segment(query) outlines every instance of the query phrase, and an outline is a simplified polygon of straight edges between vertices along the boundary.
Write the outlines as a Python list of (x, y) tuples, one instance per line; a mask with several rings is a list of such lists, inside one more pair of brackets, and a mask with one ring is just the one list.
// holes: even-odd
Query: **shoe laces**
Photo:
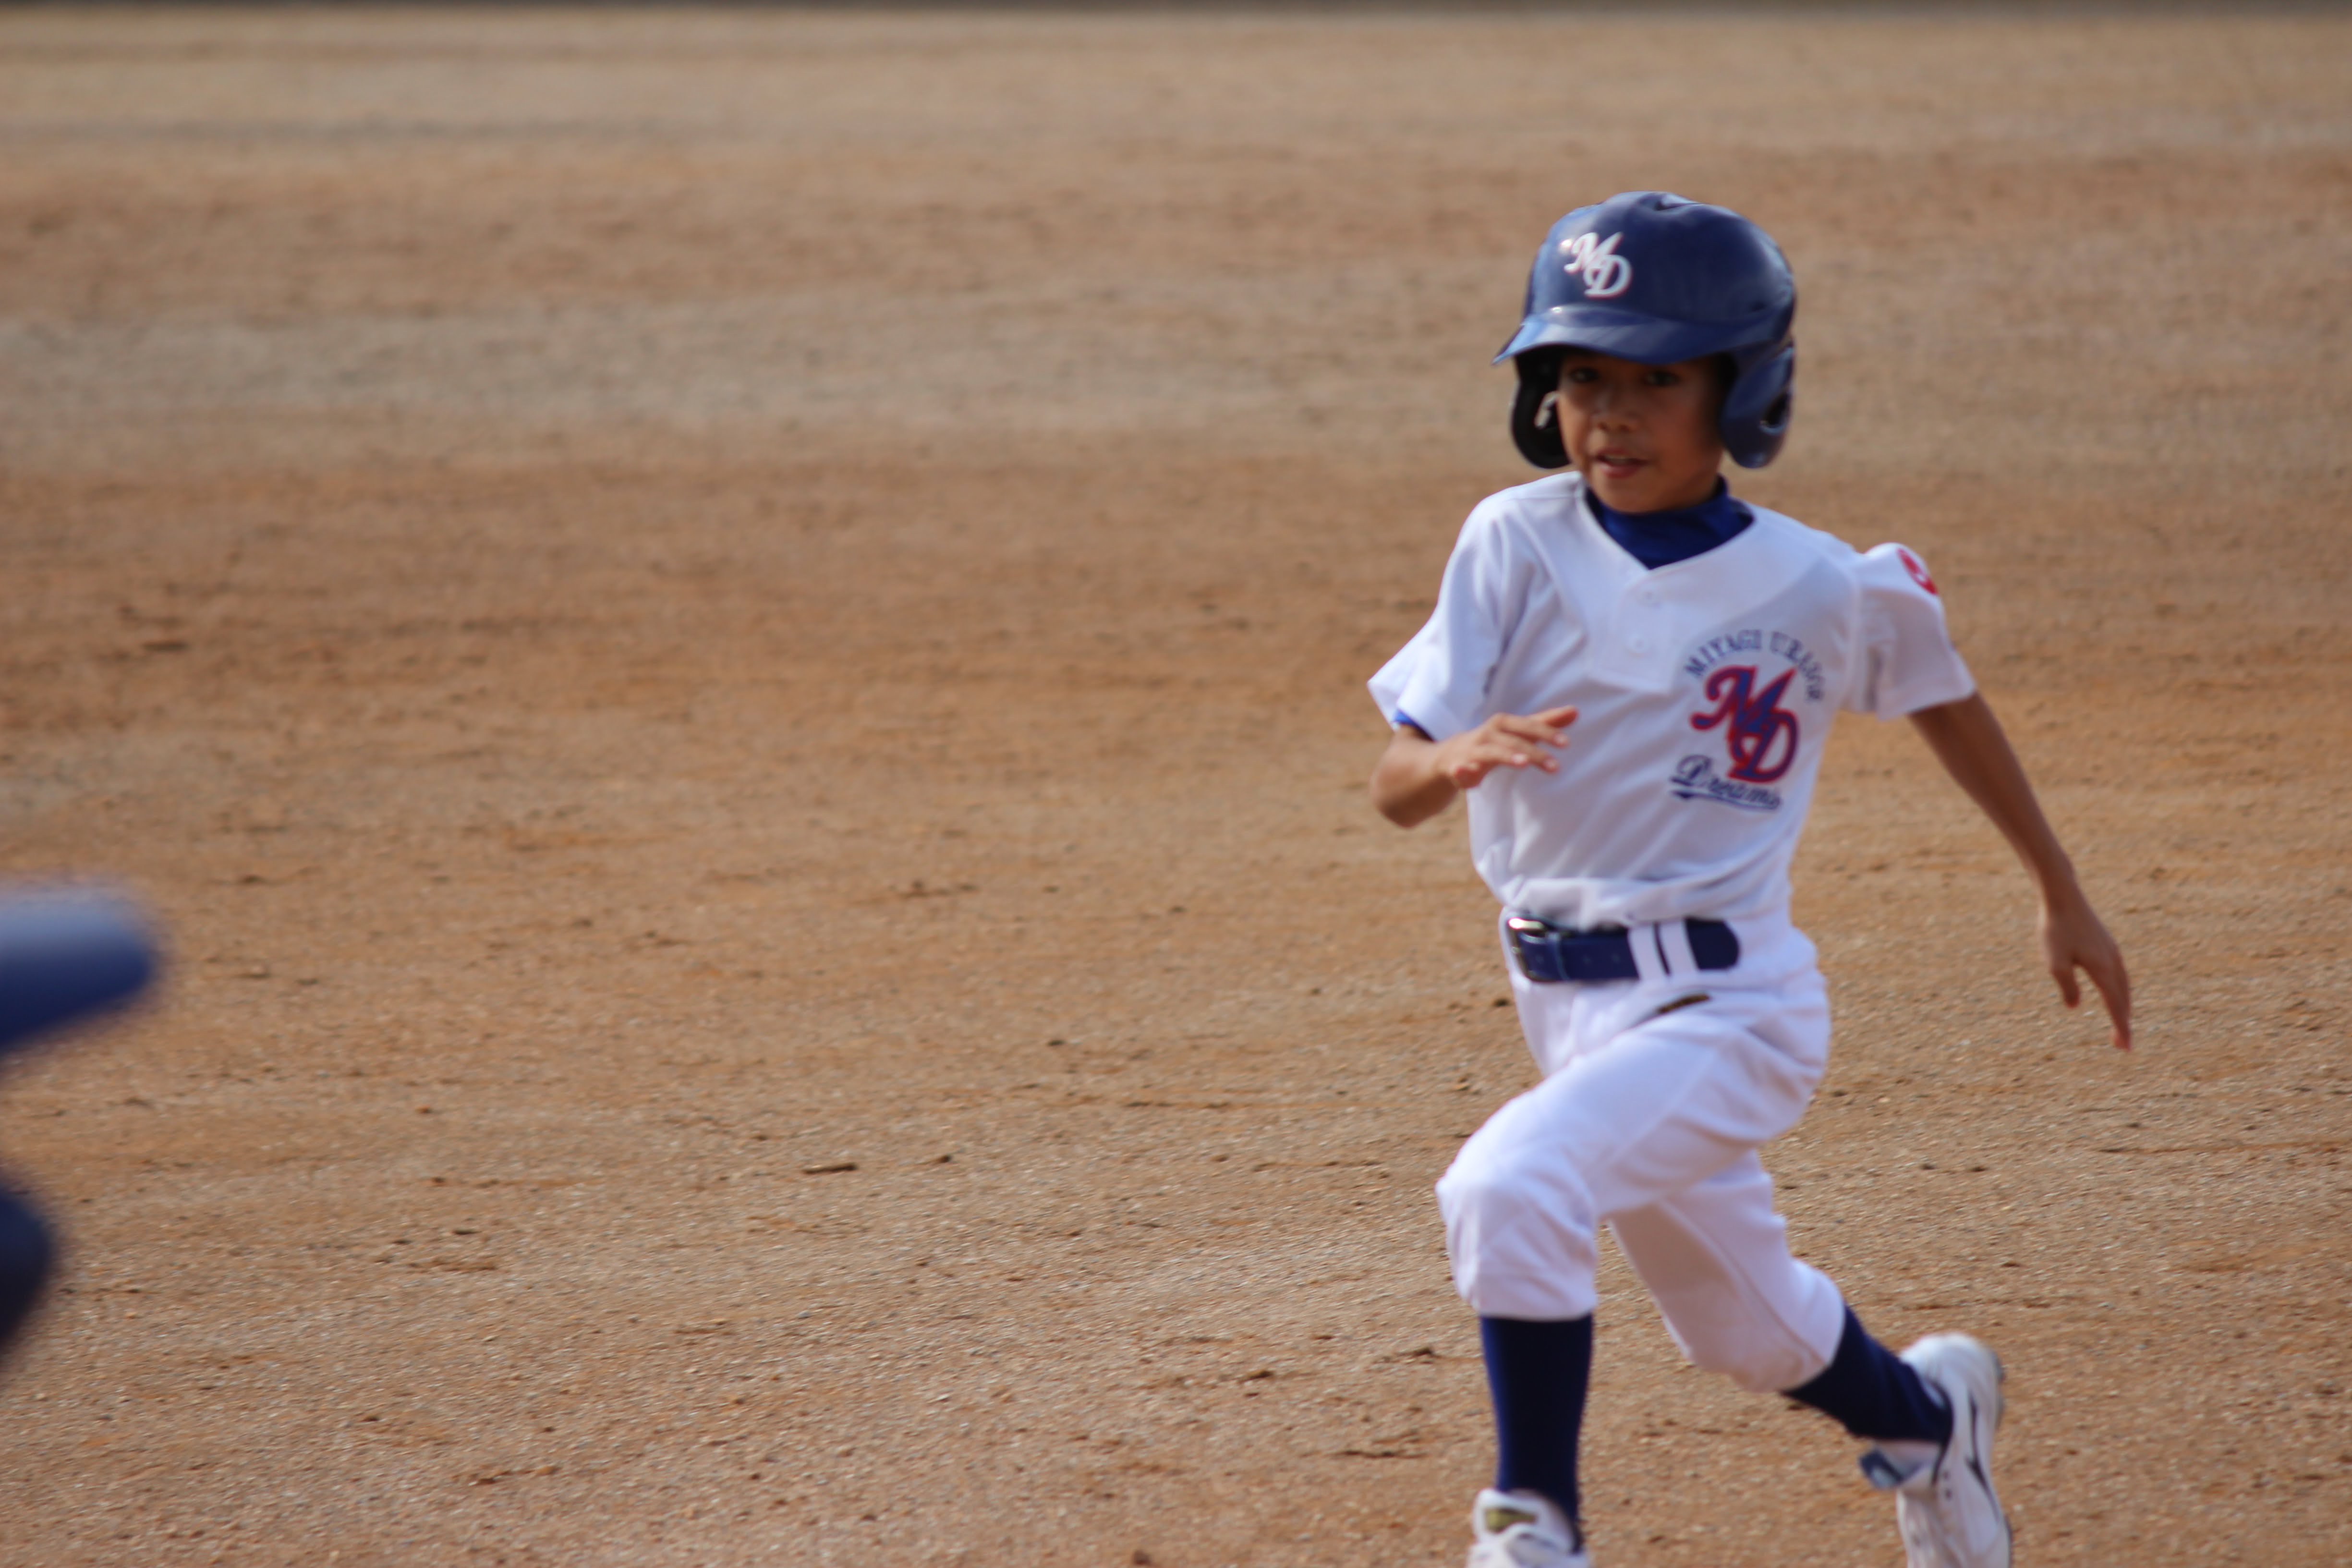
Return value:
[(1565, 1521), (1565, 1540), (1553, 1532), (1543, 1515), (1535, 1510), (1507, 1502), (1494, 1502), (1483, 1507), (1478, 1517), (1482, 1532), (1499, 1544), (1512, 1561), (1530, 1568), (1548, 1568), (1565, 1560), (1577, 1560), (1583, 1550), (1580, 1529), (1574, 1521)]

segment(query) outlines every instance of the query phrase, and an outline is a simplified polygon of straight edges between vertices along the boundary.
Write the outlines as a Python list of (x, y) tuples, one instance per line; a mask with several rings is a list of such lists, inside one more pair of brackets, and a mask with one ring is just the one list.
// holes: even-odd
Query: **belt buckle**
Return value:
[(1559, 946), (1561, 931), (1549, 922), (1532, 916), (1512, 915), (1507, 917), (1506, 927), (1514, 954), (1517, 958), (1522, 973), (1529, 981), (1540, 984), (1553, 984), (1567, 980), (1564, 958)]

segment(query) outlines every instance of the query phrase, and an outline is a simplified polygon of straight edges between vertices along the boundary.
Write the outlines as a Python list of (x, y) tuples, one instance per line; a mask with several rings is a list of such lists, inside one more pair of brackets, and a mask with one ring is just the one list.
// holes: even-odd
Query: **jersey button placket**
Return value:
[(1672, 612), (1658, 586), (1637, 577), (1619, 584), (1604, 664), (1621, 678), (1643, 689), (1658, 686), (1661, 677), (1655, 662), (1658, 650), (1671, 641)]
[[(1633, 596), (1637, 606), (1637, 618), (1642, 625), (1655, 625), (1660, 617), (1661, 599), (1658, 590), (1654, 586), (1645, 584), (1636, 589)], [(1625, 639), (1625, 649), (1637, 656), (1646, 656), (1653, 650), (1654, 639), (1648, 632), (1637, 628), (1630, 630)]]

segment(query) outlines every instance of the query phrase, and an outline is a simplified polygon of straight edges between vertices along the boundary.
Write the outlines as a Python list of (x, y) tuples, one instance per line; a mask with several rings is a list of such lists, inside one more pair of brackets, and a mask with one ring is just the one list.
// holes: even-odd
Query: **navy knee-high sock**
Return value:
[(1541, 1321), (1481, 1317), (1481, 1335), (1498, 1438), (1497, 1490), (1533, 1490), (1550, 1500), (1572, 1520), (1579, 1518), (1578, 1444), (1590, 1380), (1593, 1342), (1593, 1319), (1590, 1316), (1563, 1321)]
[(1853, 1436), (1870, 1441), (1921, 1440), (1940, 1445), (1948, 1440), (1953, 1424), (1949, 1408), (1912, 1367), (1871, 1336), (1849, 1308), (1841, 1339), (1830, 1365), (1812, 1380), (1786, 1393), (1786, 1396), (1820, 1410), (1838, 1421)]

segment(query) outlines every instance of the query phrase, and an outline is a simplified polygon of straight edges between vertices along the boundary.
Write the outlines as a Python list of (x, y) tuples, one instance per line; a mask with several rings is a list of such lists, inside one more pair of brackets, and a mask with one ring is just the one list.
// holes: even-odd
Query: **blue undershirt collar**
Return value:
[(1651, 570), (1699, 555), (1730, 541), (1754, 521), (1753, 511), (1729, 494), (1726, 481), (1719, 478), (1713, 495), (1696, 507), (1641, 513), (1623, 513), (1604, 504), (1588, 486), (1583, 496), (1593, 518), (1614, 542)]

